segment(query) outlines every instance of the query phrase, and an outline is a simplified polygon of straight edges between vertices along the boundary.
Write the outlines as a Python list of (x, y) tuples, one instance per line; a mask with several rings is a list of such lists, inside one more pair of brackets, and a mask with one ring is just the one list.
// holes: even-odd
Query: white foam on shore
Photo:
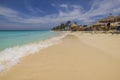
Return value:
[(57, 44), (61, 42), (62, 40), (61, 39), (65, 37), (68, 33), (64, 33), (66, 34), (56, 37), (54, 37), (50, 39), (42, 41), (29, 44), (23, 46), (19, 46), (11, 48), (6, 49), (0, 52), (0, 72), (4, 71), (4, 70), (8, 69), (18, 63), (19, 63), (20, 59), (21, 58), (30, 54), (33, 54), (41, 50), (42, 49), (46, 48), (55, 44)]

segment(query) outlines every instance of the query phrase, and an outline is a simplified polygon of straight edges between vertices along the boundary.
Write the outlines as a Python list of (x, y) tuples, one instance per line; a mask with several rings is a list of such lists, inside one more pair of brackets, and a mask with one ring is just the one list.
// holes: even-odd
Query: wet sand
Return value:
[(61, 43), (52, 46), (42, 50), (37, 53), (36, 54), (27, 56), (21, 59), (20, 63), (16, 65), (10, 69), (0, 74), (0, 80), (120, 80), (120, 36), (105, 34), (93, 34), (85, 33), (87, 34), (75, 33), (71, 33), (64, 38)]

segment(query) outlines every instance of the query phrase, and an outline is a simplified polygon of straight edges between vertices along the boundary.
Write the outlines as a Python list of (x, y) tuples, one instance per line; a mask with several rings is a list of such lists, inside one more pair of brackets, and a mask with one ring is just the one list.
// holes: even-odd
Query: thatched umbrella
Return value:
[(106, 18), (102, 19), (98, 22), (102, 23), (106, 23), (106, 21), (107, 23)]
[(97, 22), (91, 26), (95, 27), (98, 27), (102, 24), (100, 22)]
[(103, 23), (98, 22), (94, 24), (93, 23), (92, 28), (95, 30), (103, 30), (105, 28), (105, 24)]
[(83, 31), (84, 29), (85, 28), (81, 25), (80, 25), (77, 30), (79, 31)]
[(120, 15), (119, 15), (115, 17), (115, 22), (113, 23), (111, 23), (110, 27), (111, 25), (111, 29), (116, 29), (117, 27), (118, 25), (119, 27), (120, 21)]
[(99, 26), (99, 25), (100, 24), (96, 23), (92, 25), (92, 30), (95, 31), (96, 31)]
[(73, 23), (71, 26), (72, 31), (73, 30), (77, 30), (78, 26), (76, 23)]
[(78, 25), (74, 23), (71, 25), (71, 28), (75, 28), (79, 26)]
[(116, 22), (120, 22), (120, 15), (119, 15), (114, 18), (116, 18)]

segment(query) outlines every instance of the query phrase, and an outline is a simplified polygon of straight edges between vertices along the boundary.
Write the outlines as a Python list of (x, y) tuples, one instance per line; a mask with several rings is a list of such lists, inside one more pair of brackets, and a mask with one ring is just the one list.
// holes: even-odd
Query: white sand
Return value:
[(21, 62), (9, 70), (4, 72), (0, 74), (0, 80), (120, 80), (120, 37), (119, 35), (103, 34), (94, 34), (84, 33), (82, 34), (78, 32), (79, 33), (72, 33), (64, 38), (62, 43), (58, 44), (48, 48), (41, 50), (39, 53), (25, 57), (21, 60)]

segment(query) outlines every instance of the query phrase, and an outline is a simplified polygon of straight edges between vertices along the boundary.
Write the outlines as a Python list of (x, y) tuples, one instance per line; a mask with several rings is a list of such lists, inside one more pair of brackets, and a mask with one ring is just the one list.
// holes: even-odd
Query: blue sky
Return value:
[(111, 13), (115, 16), (119, 14), (120, 14), (120, 0), (0, 0), (0, 30), (40, 30), (49, 29), (61, 23), (65, 22), (69, 20), (73, 22), (76, 21), (80, 24), (91, 24), (95, 22), (95, 21), (103, 18), (109, 15), (109, 13)]

